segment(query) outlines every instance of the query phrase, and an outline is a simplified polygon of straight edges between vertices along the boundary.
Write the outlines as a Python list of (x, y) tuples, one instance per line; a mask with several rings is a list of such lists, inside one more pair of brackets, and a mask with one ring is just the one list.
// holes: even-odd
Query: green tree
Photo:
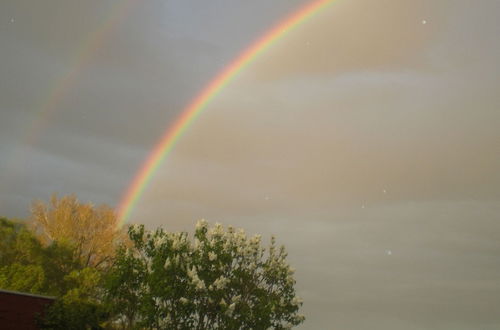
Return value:
[(6, 218), (0, 218), (0, 266), (4, 266), (16, 263), (27, 264), (39, 262), (41, 257), (41, 245), (39, 241), (33, 233), (27, 229), (24, 223), (10, 220)]
[(143, 226), (133, 226), (129, 228), (129, 235), (134, 245), (132, 249), (123, 247), (119, 252), (116, 261), (109, 274), (107, 282), (107, 294), (113, 306), (116, 319), (125, 320), (124, 328), (142, 327), (154, 328), (197, 329), (264, 329), (268, 328), (283, 329), (290, 328), (303, 322), (304, 316), (297, 314), (302, 303), (296, 295), (294, 284), (293, 271), (286, 261), (287, 255), (283, 246), (277, 247), (273, 237), (267, 254), (261, 244), (260, 236), (248, 237), (243, 230), (235, 231), (231, 226), (226, 229), (218, 223), (210, 229), (204, 220), (197, 224), (193, 240), (185, 233), (169, 233), (160, 228), (153, 232), (146, 231)]
[(56, 296), (58, 300), (48, 310), (44, 319), (40, 321), (39, 327), (50, 329), (80, 329), (99, 328), (108, 317), (107, 307), (101, 303), (102, 292), (101, 277), (101, 269), (83, 266), (80, 259), (75, 256), (75, 247), (65, 240), (53, 241), (46, 246), (40, 242), (37, 236), (22, 223), (0, 218), (0, 288), (10, 290)]
[(0, 218), (0, 288), (27, 292), (36, 293), (45, 293), (47, 290), (48, 283), (42, 263), (44, 258), (43, 247), (34, 235), (25, 227), (23, 223), (11, 221), (5, 218)]
[(18, 257), (17, 248), (16, 248), (18, 237), (20, 233), (24, 228), (23, 224), (18, 222), (11, 221), (6, 218), (0, 217), (0, 266), (4, 266), (13, 263)]
[(60, 329), (71, 329), (75, 330), (82, 329), (100, 329), (105, 327), (109, 318), (109, 311), (107, 306), (102, 303), (102, 299), (101, 272), (94, 268), (87, 267), (82, 269), (73, 271), (64, 278), (67, 283), (69, 288), (64, 295), (60, 296), (54, 304), (47, 311), (43, 319), (40, 319), (38, 325), (42, 329), (51, 329), (55, 330)]
[(0, 288), (17, 291), (35, 293), (44, 293), (45, 291), (47, 280), (43, 268), (38, 265), (25, 265), (17, 263), (10, 264), (12, 265), (5, 266), (0, 269)]
[(72, 245), (68, 243), (55, 241), (46, 246), (41, 243), (35, 234), (22, 223), (13, 221), (3, 218), (0, 222), (0, 288), (26, 292), (58, 296), (62, 295), (69, 289), (70, 283), (64, 278), (74, 270), (82, 268), (78, 260), (74, 259), (74, 249)]

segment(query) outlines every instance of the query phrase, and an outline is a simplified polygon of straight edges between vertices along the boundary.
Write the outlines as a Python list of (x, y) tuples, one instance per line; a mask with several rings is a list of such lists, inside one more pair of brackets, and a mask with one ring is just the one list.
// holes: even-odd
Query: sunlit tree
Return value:
[(37, 232), (44, 243), (48, 244), (55, 241), (62, 242), (73, 245), (76, 256), (85, 267), (100, 267), (107, 264), (113, 255), (118, 244), (124, 237), (123, 232), (120, 228), (118, 220), (114, 210), (105, 205), (97, 206), (90, 204), (80, 203), (74, 195), (59, 198), (53, 194), (49, 204), (38, 202), (33, 203), (32, 210), (32, 220)]
[(114, 312), (118, 320), (126, 320), (125, 326), (129, 328), (136, 326), (150, 328), (193, 329), (286, 329), (302, 323), (304, 319), (298, 312), (302, 302), (296, 295), (293, 270), (286, 261), (287, 255), (283, 246), (277, 248), (274, 237), (267, 252), (261, 245), (261, 236), (248, 237), (243, 230), (236, 230), (231, 227), (225, 229), (219, 223), (210, 229), (205, 221), (201, 221), (197, 224), (193, 240), (185, 233), (172, 233), (159, 229), (153, 232), (146, 231), (143, 226), (133, 226), (128, 229), (134, 248), (122, 248), (111, 271), (107, 285), (108, 295), (114, 306)]

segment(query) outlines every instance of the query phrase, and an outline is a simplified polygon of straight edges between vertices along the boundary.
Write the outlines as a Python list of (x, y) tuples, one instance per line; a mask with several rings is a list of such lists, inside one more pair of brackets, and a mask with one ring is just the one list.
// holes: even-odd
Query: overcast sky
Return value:
[[(469, 0), (340, 0), (277, 42), (225, 88), (189, 128), (154, 177), (129, 220), (172, 230), (190, 230), (199, 218), (231, 224), (268, 237), (271, 233), (287, 246), (296, 274), (307, 320), (302, 329), (396, 330), (401, 329), (500, 329), (500, 105), (500, 0)], [(159, 137), (193, 97), (223, 68), (249, 44), (306, 1), (298, 0), (175, 0), (128, 0), (46, 1), (6, 0), (0, 2), (0, 215), (26, 219), (33, 199), (47, 200), (51, 193), (76, 194), (81, 200), (115, 206)]]

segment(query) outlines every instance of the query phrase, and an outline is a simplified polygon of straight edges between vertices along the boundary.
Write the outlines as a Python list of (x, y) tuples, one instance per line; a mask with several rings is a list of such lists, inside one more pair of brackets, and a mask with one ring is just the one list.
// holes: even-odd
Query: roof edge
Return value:
[(37, 298), (47, 299), (51, 300), (55, 300), (57, 298), (53, 296), (36, 295), (38, 294), (27, 293), (23, 292), (0, 289), (0, 293), (3, 293), (16, 295), (27, 296)]

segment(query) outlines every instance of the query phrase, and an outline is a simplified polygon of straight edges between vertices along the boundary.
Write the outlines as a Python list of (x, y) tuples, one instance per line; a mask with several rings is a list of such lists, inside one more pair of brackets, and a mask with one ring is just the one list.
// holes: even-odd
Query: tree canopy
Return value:
[(166, 329), (288, 329), (303, 322), (305, 317), (298, 313), (303, 302), (296, 296), (294, 272), (286, 260), (287, 254), (283, 246), (277, 246), (273, 236), (268, 247), (263, 247), (260, 235), (250, 237), (242, 230), (216, 223), (212, 228), (204, 221), (198, 222), (192, 236), (186, 232), (169, 232), (163, 229), (147, 230), (144, 225), (128, 226), (128, 238), (117, 225), (117, 220), (111, 207), (79, 203), (74, 195), (59, 199), (54, 195), (48, 205), (41, 202), (33, 203), (33, 225), (0, 218), (0, 288), (5, 289), (54, 296), (58, 298), (38, 324), (41, 329)]
[(107, 318), (107, 306), (101, 303), (103, 270), (92, 267), (85, 267), (75, 255), (74, 246), (63, 242), (53, 241), (48, 244), (43, 244), (33, 232), (24, 223), (11, 221), (5, 218), (0, 218), (0, 288), (9, 290), (53, 296), (58, 298), (57, 302), (49, 309), (45, 320), (41, 320), (40, 327), (50, 329), (77, 329), (98, 328)]
[(117, 217), (113, 209), (105, 205), (96, 206), (79, 202), (74, 195), (66, 196), (59, 199), (56, 195), (52, 195), (49, 205), (39, 201), (32, 204), (32, 220), (37, 232), (43, 242), (47, 244), (54, 241), (65, 242), (73, 245), (76, 256), (84, 266), (99, 267), (110, 261), (118, 245), (124, 237), (122, 230)]
[(146, 231), (143, 226), (131, 226), (128, 232), (133, 243), (133, 248), (122, 248), (118, 254), (115, 265), (111, 271), (107, 286), (109, 298), (115, 307), (114, 312), (122, 319), (126, 319), (129, 327), (136, 325), (148, 328), (204, 329), (265, 329), (269, 328), (284, 329), (300, 324), (305, 318), (297, 312), (303, 302), (295, 295), (293, 270), (286, 261), (287, 255), (283, 246), (277, 247), (273, 238), (267, 252), (261, 245), (261, 236), (247, 237), (244, 231), (228, 227), (226, 231), (219, 223), (210, 229), (205, 221), (200, 221), (195, 228), (194, 239), (189, 239), (188, 233), (169, 233), (160, 228), (153, 232)]

